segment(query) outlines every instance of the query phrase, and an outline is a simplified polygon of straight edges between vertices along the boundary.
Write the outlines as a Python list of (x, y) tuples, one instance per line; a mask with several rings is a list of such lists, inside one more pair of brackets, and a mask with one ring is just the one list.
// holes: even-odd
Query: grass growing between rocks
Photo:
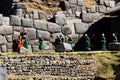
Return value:
[(108, 80), (115, 80), (117, 76), (118, 78), (118, 75), (117, 75), (120, 71), (116, 68), (118, 68), (120, 64), (119, 60), (120, 60), (119, 56), (120, 58), (120, 52), (110, 52), (112, 53), (107, 53), (97, 54), (93, 55), (97, 58), (98, 74), (96, 74), (100, 77), (105, 78)]
[[(114, 80), (119, 77), (120, 71), (119, 66), (120, 68), (120, 51), (111, 51), (113, 52), (109, 51), (94, 51), (88, 52), (84, 51), (86, 52), (66, 52), (54, 53), (50, 53), (46, 52), (40, 53), (36, 52), (32, 53), (21, 54), (17, 53), (6, 53), (2, 54), (2, 52), (0, 55), (8, 57), (23, 56), (62, 56), (60, 55), (65, 56), (71, 56), (75, 57), (88, 58), (94, 58), (96, 60), (96, 64), (98, 65), (96, 65), (98, 69), (97, 75), (95, 76), (98, 76), (102, 78), (106, 78), (108, 80)], [(40, 75), (39, 77), (37, 76), (16, 76), (8, 75), (8, 78), (13, 78), (11, 77), (16, 78), (23, 78), (21, 79), (26, 78), (40, 78)], [(50, 76), (53, 77), (55, 76)]]

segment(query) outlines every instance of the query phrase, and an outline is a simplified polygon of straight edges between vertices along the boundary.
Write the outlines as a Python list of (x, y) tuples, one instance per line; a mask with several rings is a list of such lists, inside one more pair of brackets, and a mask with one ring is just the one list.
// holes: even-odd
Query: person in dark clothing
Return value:
[(85, 34), (85, 43), (86, 41), (85, 47), (86, 45), (85, 50), (90, 51), (91, 51), (91, 45), (90, 40), (87, 34)]
[(21, 30), (20, 34), (23, 40), (24, 39), (26, 38), (26, 34), (27, 34), (24, 28), (24, 26)]
[(63, 39), (62, 35), (61, 35), (57, 36), (57, 38), (55, 40), (55, 44), (60, 44), (64, 42), (64, 37)]
[(45, 46), (43, 42), (43, 38), (41, 36), (39, 39), (39, 50), (43, 51), (45, 48)]
[(68, 42), (71, 46), (73, 49), (73, 40), (69, 35), (68, 37)]

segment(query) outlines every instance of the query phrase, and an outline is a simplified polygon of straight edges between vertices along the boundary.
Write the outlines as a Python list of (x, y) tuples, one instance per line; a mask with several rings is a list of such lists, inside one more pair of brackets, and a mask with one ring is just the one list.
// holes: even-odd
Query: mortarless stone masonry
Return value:
[[(58, 80), (60, 78), (64, 78), (62, 79), (68, 78), (70, 80), (73, 78), (74, 79), (79, 79), (79, 80), (83, 79), (87, 80), (90, 79), (94, 79), (95, 76), (97, 71), (96, 60), (96, 59), (91, 57), (87, 58), (81, 57), (82, 56), (73, 55), (75, 56), (69, 55), (60, 55), (57, 53), (50, 55), (49, 56), (50, 52), (48, 55), (44, 55), (44, 53), (40, 54), (42, 55), (32, 55), (34, 56), (27, 55), (21, 54), (23, 55), (12, 56), (4, 57), (6, 56), (1, 56), (0, 58), (1, 64), (0, 68), (3, 67), (5, 67), (7, 71), (7, 75), (18, 76), (38, 76), (41, 78), (39, 79), (46, 78), (50, 79), (49, 75), (54, 77), (50, 77), (54, 79), (54, 78)], [(10, 79), (8, 76), (8, 80), (11, 80), (12, 78)], [(34, 80), (36, 80), (35, 78)]]

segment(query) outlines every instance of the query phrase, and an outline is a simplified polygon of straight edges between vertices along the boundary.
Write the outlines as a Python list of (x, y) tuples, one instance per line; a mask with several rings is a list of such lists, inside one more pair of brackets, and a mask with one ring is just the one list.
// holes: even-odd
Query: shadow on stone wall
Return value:
[[(102, 33), (104, 33), (107, 41), (107, 44), (111, 42), (112, 42), (112, 33), (115, 33), (118, 38), (118, 41), (120, 41), (120, 22), (119, 24), (120, 18), (118, 17), (105, 17), (101, 19), (90, 26), (89, 29), (84, 33), (87, 33), (91, 41), (91, 45), (92, 43), (91, 48), (93, 50), (100, 50), (101, 48), (101, 39), (100, 41)], [(73, 51), (80, 51), (85, 50), (85, 42), (84, 35), (83, 37), (79, 39), (77, 43), (75, 45), (73, 49), (75, 50)]]
[(104, 78), (97, 76), (97, 78), (96, 76), (94, 80), (106, 80), (108, 79)]
[(11, 14), (12, 8), (12, 0), (0, 0), (0, 14), (3, 14), (5, 16), (9, 16)]

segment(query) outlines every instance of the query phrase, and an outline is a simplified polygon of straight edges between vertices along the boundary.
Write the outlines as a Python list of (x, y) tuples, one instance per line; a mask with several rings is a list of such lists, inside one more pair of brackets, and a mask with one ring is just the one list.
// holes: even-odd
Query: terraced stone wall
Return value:
[(6, 56), (0, 56), (1, 63), (0, 64), (0, 68), (4, 67), (7, 71), (7, 80), (25, 80), (29, 79), (36, 80), (42, 79), (43, 80), (49, 79), (50, 80), (82, 80), (86, 80), (90, 79), (90, 80), (94, 79), (95, 76), (97, 72), (96, 59), (91, 57), (83, 57), (78, 53), (77, 55), (73, 53), (50, 53), (46, 55), (46, 53), (41, 53), (43, 54), (25, 54), (19, 55), (21, 54), (13, 55), (10, 54)]

